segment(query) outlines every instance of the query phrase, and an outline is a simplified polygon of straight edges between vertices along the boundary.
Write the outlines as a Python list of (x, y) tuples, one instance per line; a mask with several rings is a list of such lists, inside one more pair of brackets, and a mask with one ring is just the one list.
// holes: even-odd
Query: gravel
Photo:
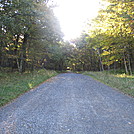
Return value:
[(116, 90), (109, 87), (99, 82), (92, 79), (91, 77), (80, 74), (70, 73), (65, 73), (52, 78), (38, 87), (26, 93), (15, 100), (11, 103), (1, 108), (0, 109), (0, 134), (134, 134), (134, 99), (121, 93)]

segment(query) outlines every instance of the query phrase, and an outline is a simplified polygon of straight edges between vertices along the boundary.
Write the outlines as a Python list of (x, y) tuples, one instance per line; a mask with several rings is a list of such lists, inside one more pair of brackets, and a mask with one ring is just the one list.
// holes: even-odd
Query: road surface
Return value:
[(21, 96), (12, 103), (0, 108), (0, 134), (134, 134), (134, 98), (129, 97), (99, 82), (92, 79), (91, 77), (80, 74), (70, 73), (64, 73), (50, 79), (46, 82), (35, 89), (28, 92)]

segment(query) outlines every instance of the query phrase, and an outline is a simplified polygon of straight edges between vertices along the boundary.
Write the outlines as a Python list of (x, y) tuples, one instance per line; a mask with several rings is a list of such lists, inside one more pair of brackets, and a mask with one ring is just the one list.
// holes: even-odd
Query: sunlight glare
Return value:
[(60, 22), (61, 28), (65, 36), (66, 41), (67, 40), (70, 40), (71, 38), (75, 38), (80, 35), (83, 30), (83, 28), (87, 19), (90, 20), (94, 18), (97, 14), (100, 8), (100, 0), (68, 0), (55, 0), (58, 5), (59, 6), (54, 9), (55, 16), (56, 15)]

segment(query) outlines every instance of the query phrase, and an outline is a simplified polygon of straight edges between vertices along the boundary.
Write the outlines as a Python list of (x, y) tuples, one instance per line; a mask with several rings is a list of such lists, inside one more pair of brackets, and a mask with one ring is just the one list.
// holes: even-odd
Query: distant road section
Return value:
[(70, 73), (64, 73), (50, 79), (46, 82), (35, 89), (28, 92), (21, 96), (13, 102), (4, 107), (0, 108), (0, 134), (134, 134), (134, 98), (131, 98), (99, 82), (92, 79), (91, 77), (80, 74)]

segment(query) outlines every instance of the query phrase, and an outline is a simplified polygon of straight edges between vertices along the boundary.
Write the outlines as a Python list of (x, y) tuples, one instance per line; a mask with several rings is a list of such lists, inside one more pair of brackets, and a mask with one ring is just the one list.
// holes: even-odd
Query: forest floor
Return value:
[(97, 80), (107, 85), (116, 89), (117, 90), (122, 92), (123, 93), (131, 96), (134, 97), (134, 75), (127, 75), (124, 73), (119, 72), (117, 73), (113, 73), (112, 71), (110, 72), (111, 71), (97, 72), (87, 72), (89, 71), (85, 72), (82, 74), (88, 75)]
[(11, 133), (21, 134), (116, 134), (133, 134), (134, 132), (134, 98), (125, 95), (112, 88), (97, 81), (88, 76), (80, 74), (70, 73), (64, 73), (50, 79), (33, 90), (31, 90), (18, 98), (12, 103), (0, 108), (0, 133), (3, 134)]
[(22, 94), (26, 92), (36, 86), (53, 76), (57, 75), (57, 72), (53, 71), (48, 71), (50, 70), (41, 69), (43, 70), (36, 70), (32, 72), (30, 72), (28, 71), (22, 74), (21, 74), (17, 72), (6, 72), (0, 71), (0, 106), (2, 106), (16, 98)]

